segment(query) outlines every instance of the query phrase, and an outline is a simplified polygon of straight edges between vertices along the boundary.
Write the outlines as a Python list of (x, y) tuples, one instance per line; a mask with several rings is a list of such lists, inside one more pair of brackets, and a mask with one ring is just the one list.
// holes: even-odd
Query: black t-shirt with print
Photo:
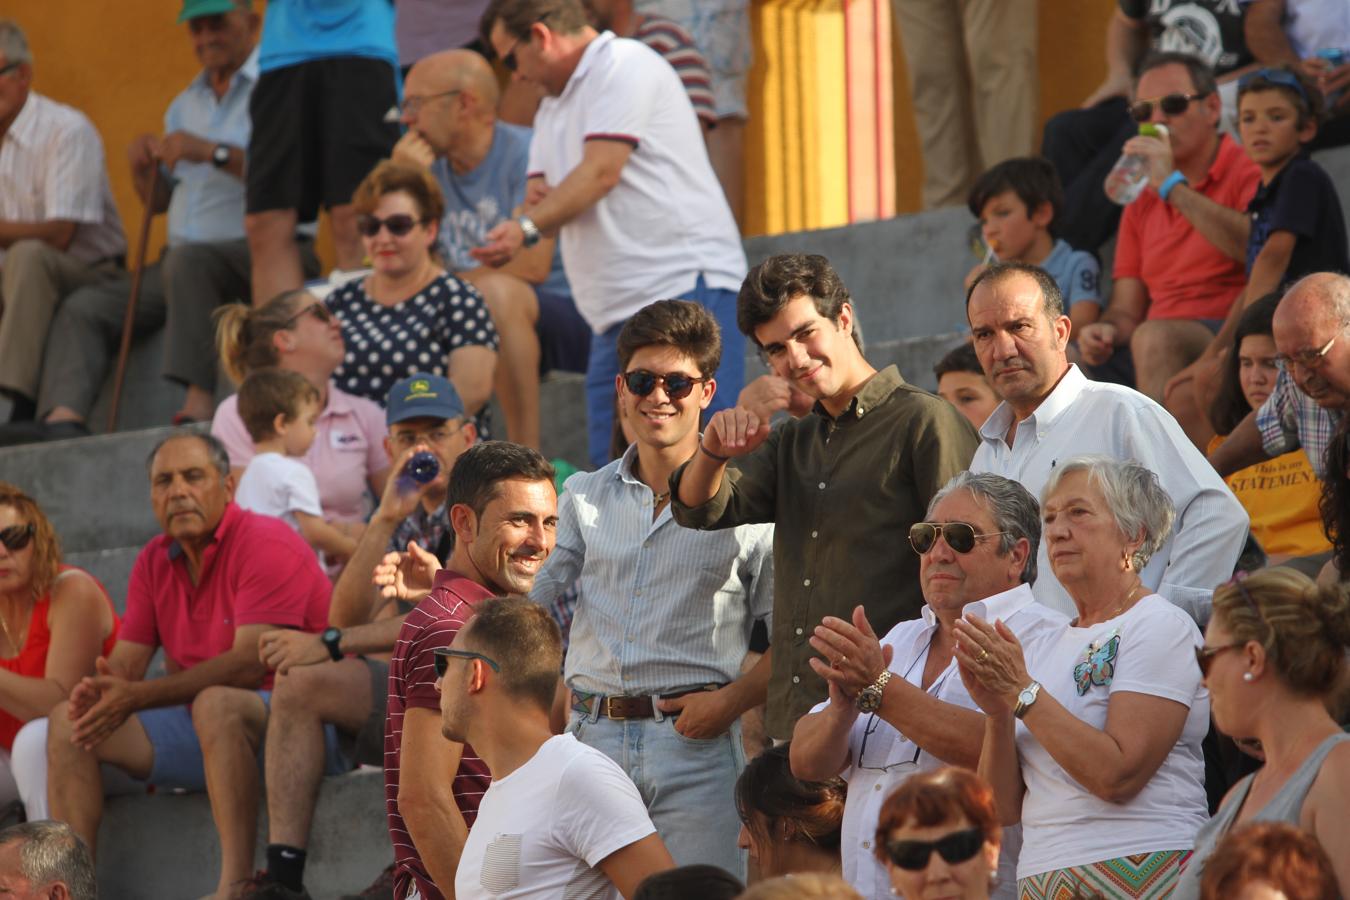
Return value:
[(1243, 19), (1246, 7), (1238, 0), (1118, 0), (1119, 9), (1127, 18), (1145, 23), (1148, 29), (1151, 49), (1158, 51), (1177, 51), (1193, 54), (1207, 62), (1219, 76), (1254, 61), (1245, 43)]

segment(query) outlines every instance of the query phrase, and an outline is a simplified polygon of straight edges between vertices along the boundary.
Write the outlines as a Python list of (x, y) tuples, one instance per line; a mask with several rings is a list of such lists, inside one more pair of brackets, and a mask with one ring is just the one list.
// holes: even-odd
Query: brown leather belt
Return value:
[[(595, 704), (599, 703), (599, 716), (613, 720), (648, 719), (656, 717), (652, 695), (620, 696), (585, 695), (572, 691), (571, 696), (573, 709), (584, 710), (587, 715), (595, 715)], [(723, 684), (710, 684), (659, 695), (660, 699), (673, 699), (702, 691), (717, 690)], [(676, 717), (679, 713), (666, 715), (667, 719)]]

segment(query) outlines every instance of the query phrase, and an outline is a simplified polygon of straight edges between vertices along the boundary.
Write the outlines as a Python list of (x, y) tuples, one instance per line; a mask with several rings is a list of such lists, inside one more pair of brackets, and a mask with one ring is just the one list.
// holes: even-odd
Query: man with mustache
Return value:
[[(260, 778), (257, 758), (267, 720), (271, 678), (256, 649), (260, 633), (280, 627), (318, 633), (326, 625), (330, 585), (309, 545), (283, 521), (243, 510), (232, 502), (233, 485), (227, 451), (212, 435), (178, 432), (157, 445), (148, 462), (153, 510), (164, 532), (150, 541), (137, 559), (128, 586), (126, 614), (114, 650), (49, 714), (48, 791), (52, 818), (69, 823), (93, 851), (103, 811), (104, 784), (99, 764), (111, 765), (162, 789), (207, 790), (221, 844), (222, 863), (216, 897), (232, 897), (232, 886), (252, 871)], [(167, 675), (145, 678), (153, 655), (162, 646)]]
[(795, 721), (827, 696), (826, 682), (809, 667), (811, 630), (827, 615), (847, 619), (859, 601), (882, 633), (900, 621), (917, 617), (924, 603), (918, 579), (918, 557), (899, 550), (912, 524), (921, 520), (933, 495), (968, 464), (975, 447), (975, 429), (948, 402), (904, 382), (895, 365), (878, 372), (869, 364), (853, 339), (854, 311), (847, 289), (824, 256), (795, 254), (771, 257), (750, 271), (737, 298), (739, 330), (756, 341), (774, 373), (816, 400), (812, 412), (773, 430), (755, 409), (740, 405), (713, 415), (692, 458), (671, 476), (672, 513), (686, 528), (721, 529), (748, 523), (775, 522), (772, 657), (766, 729), (774, 739), (790, 740)]
[[(1207, 620), (1213, 587), (1229, 579), (1247, 533), (1248, 517), (1240, 504), (1165, 409), (1139, 392), (1117, 385), (1090, 381), (1065, 356), (1070, 327), (1056, 281), (1038, 267), (1007, 262), (990, 267), (972, 285), (966, 304), (975, 350), (988, 379), (1003, 400), (980, 429), (981, 442), (970, 467), (974, 472), (992, 472), (1019, 482), (1038, 497), (1058, 460), (1089, 453), (1136, 460), (1155, 472), (1177, 510), (1176, 526), (1167, 543), (1154, 555), (1140, 576), (1144, 583), (1203, 623)], [(1070, 616), (1076, 607), (1050, 570), (1046, 547), (1042, 544), (1034, 591), (1038, 600)]]
[[(456, 868), (481, 798), (491, 780), (488, 768), (467, 745), (446, 740), (442, 735), (434, 651), (447, 647), (481, 601), (495, 595), (526, 595), (554, 544), (558, 516), (553, 467), (535, 450), (503, 441), (488, 441), (463, 451), (451, 472), (446, 501), (456, 541), (447, 566), (436, 573), (432, 590), (406, 617), (391, 659), (385, 737), (386, 797), (390, 835), (395, 850), (394, 897), (436, 900), (452, 895)], [(287, 898), (308, 896), (276, 890), (269, 897)]]

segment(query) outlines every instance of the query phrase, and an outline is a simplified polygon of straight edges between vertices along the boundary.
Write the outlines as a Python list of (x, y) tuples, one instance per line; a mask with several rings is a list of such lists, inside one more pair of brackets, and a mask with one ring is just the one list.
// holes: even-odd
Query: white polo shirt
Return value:
[[(855, 720), (849, 735), (849, 766), (840, 774), (849, 784), (842, 826), (841, 849), (843, 877), (868, 900), (881, 900), (891, 895), (888, 871), (875, 859), (874, 841), (881, 808), (892, 792), (910, 775), (947, 766), (875, 714), (862, 714)], [(1014, 588), (966, 605), (964, 610), (988, 621), (1003, 620), (1028, 652), (1063, 633), (1069, 619), (1037, 602), (1029, 585), (1019, 584)], [(925, 604), (919, 618), (898, 623), (880, 642), (894, 650), (889, 670), (915, 686), (920, 686), (929, 651), (939, 624), (932, 609)], [(1020, 826), (1005, 827), (999, 865), (1000, 890), (992, 895), (998, 900), (1012, 900), (1016, 895), (1015, 873), (1021, 840)], [(954, 657), (925, 691), (945, 703), (979, 711), (959, 675)], [(829, 706), (828, 699), (812, 709), (813, 714)]]
[(536, 113), (528, 167), (531, 177), (542, 176), (550, 186), (557, 186), (582, 160), (587, 139), (619, 140), (634, 146), (617, 184), (605, 197), (560, 229), (560, 243), (564, 266), (579, 312), (596, 333), (620, 323), (651, 302), (689, 293), (702, 273), (707, 287), (738, 290), (748, 269), (737, 226), (711, 166), (698, 120), (677, 73), (659, 54), (639, 42), (604, 32), (590, 43), (560, 96), (545, 98)]

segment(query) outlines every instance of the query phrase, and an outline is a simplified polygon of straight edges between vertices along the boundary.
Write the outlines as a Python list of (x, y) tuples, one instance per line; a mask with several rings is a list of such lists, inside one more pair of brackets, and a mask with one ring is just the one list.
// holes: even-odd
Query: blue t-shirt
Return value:
[[(441, 240), (449, 267), (455, 271), (467, 271), (481, 264), (470, 255), (470, 250), (483, 244), (488, 231), (512, 215), (512, 211), (524, 202), (527, 182), (529, 146), (533, 129), (498, 121), (495, 125), (493, 143), (485, 159), (471, 172), (457, 174), (443, 157), (433, 163), (432, 172), (440, 185), (447, 206), (441, 225)], [(560, 250), (556, 247), (549, 276), (538, 289), (559, 296), (572, 296), (563, 270)]]
[(1255, 260), (1274, 231), (1286, 231), (1295, 235), (1296, 243), (1287, 267), (1279, 282), (1281, 286), (1310, 273), (1323, 271), (1350, 272), (1345, 223), (1335, 186), (1325, 171), (1315, 162), (1304, 155), (1291, 160), (1268, 184), (1260, 184), (1247, 208), (1252, 224), (1246, 251), (1246, 269), (1249, 277)]
[(373, 58), (388, 61), (397, 72), (398, 56), (395, 39), (395, 12), (391, 0), (271, 0), (267, 4), (260, 44), (259, 68), (262, 73), (322, 58), (349, 56)]
[(1094, 256), (1087, 252), (1075, 250), (1063, 239), (1057, 239), (1049, 256), (1039, 266), (1054, 278), (1063, 296), (1066, 315), (1076, 302), (1086, 301), (1102, 306), (1100, 290), (1100, 265)]

